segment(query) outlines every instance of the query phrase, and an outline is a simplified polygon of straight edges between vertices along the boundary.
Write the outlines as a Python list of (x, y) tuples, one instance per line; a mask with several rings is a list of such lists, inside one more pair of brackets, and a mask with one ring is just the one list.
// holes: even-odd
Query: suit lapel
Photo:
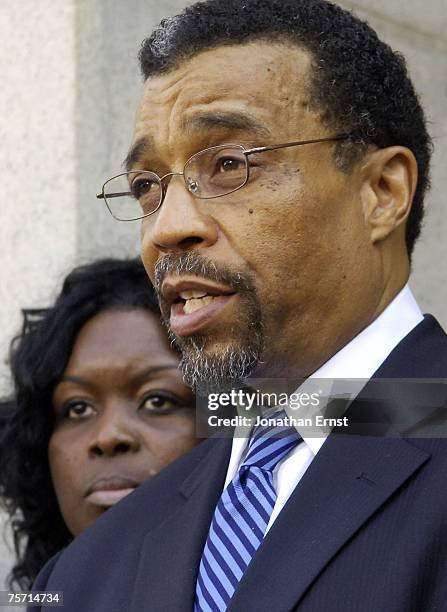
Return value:
[(174, 610), (178, 612), (192, 612), (198, 568), (215, 507), (222, 491), (231, 449), (231, 439), (218, 439), (203, 444), (209, 445), (208, 452), (202, 455), (200, 462), (195, 469), (181, 485), (173, 502), (174, 512), (170, 513), (170, 508), (166, 509), (167, 518), (148, 533), (144, 539), (139, 561), (139, 565), (130, 612), (140, 612), (147, 610)]
[[(291, 610), (297, 604), (311, 584), (331, 559), (373, 513), (429, 458), (430, 455), (401, 439), (383, 439), (348, 437), (330, 437), (321, 449), (275, 522), (249, 566), (236, 591), (229, 608), (230, 612), (244, 612), (248, 610), (284, 612)], [(256, 604), (262, 601), (262, 609)]]

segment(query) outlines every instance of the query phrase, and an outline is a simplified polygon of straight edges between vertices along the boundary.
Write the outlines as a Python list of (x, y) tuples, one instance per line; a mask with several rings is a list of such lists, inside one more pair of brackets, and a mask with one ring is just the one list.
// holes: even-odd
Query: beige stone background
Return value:
[[(175, 13), (188, 3), (182, 0), (23, 0), (16, 2), (0, 0), (0, 56), (3, 60), (0, 96), (0, 135), (1, 208), (0, 239), (0, 395), (9, 391), (6, 356), (9, 341), (20, 325), (20, 307), (41, 307), (49, 304), (66, 272), (74, 265), (98, 256), (136, 254), (138, 250), (138, 225), (116, 223), (95, 196), (104, 179), (119, 171), (131, 138), (134, 111), (141, 86), (136, 57), (140, 42), (163, 16)], [(412, 286), (423, 310), (432, 312), (447, 326), (447, 273), (445, 269), (447, 218), (445, 211), (447, 140), (447, 6), (444, 0), (347, 0), (341, 3), (366, 18), (391, 45), (406, 55), (410, 69), (427, 111), (436, 148), (433, 170), (433, 190), (428, 198), (425, 231), (415, 253)], [(11, 556), (0, 534), (0, 588), (11, 563)]]

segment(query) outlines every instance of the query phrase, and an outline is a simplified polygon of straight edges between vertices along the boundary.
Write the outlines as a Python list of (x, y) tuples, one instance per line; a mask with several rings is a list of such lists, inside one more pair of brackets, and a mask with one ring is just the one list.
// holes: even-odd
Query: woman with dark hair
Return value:
[(19, 337), (14, 340), (11, 355), (11, 366), (15, 388), (14, 408), (3, 420), (0, 460), (0, 494), (11, 518), (17, 561), (11, 573), (11, 582), (23, 589), (29, 588), (44, 563), (106, 510), (196, 444), (195, 430), (194, 399), (191, 391), (183, 382), (178, 367), (179, 357), (173, 350), (160, 323), (157, 301), (142, 264), (136, 260), (124, 261), (108, 259), (77, 268), (69, 274), (53, 307), (28, 322)]

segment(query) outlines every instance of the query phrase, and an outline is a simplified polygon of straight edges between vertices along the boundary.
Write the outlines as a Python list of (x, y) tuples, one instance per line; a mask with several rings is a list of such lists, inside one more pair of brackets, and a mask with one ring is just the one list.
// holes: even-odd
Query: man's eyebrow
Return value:
[[(250, 132), (254, 133), (262, 137), (268, 137), (272, 134), (267, 127), (253, 118), (246, 114), (232, 111), (233, 112), (211, 112), (198, 115), (185, 119), (181, 124), (182, 129), (189, 131), (193, 129), (200, 129), (204, 130), (212, 128), (222, 128)], [(130, 171), (133, 167), (148, 151), (152, 149), (152, 142), (150, 138), (146, 137), (142, 137), (133, 144), (123, 163), (126, 171)]]
[(250, 116), (246, 114), (232, 111), (233, 112), (212, 112), (198, 115), (186, 119), (182, 123), (183, 129), (188, 130), (192, 129), (223, 128), (237, 130), (254, 132), (258, 135), (267, 137), (271, 134), (267, 127)]
[(147, 137), (142, 137), (133, 144), (126, 157), (123, 162), (123, 164), (127, 172), (131, 170), (136, 162), (138, 162), (144, 154), (148, 152), (152, 147), (151, 139)]

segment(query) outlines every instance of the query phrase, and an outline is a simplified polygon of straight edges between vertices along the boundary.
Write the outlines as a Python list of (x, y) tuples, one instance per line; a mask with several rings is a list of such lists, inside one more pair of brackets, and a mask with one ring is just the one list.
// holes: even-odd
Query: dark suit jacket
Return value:
[[(388, 438), (331, 435), (317, 455), (262, 543), (240, 583), (229, 608), (233, 612), (284, 612), (292, 610), (319, 612), (422, 612), (447, 610), (447, 439), (438, 438)], [(214, 509), (222, 490), (231, 448), (231, 439), (209, 439), (112, 508), (42, 570), (34, 587), (38, 590), (64, 590), (64, 612), (192, 612), (197, 571)], [(427, 317), (394, 350), (375, 375), (380, 378), (447, 378), (447, 337), (432, 317)], [(405, 396), (403, 403), (414, 416), (414, 423), (426, 422), (426, 415)], [(436, 412), (439, 418), (439, 397)]]

